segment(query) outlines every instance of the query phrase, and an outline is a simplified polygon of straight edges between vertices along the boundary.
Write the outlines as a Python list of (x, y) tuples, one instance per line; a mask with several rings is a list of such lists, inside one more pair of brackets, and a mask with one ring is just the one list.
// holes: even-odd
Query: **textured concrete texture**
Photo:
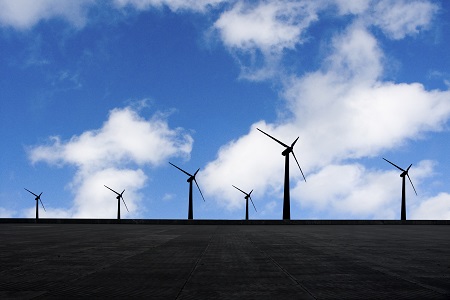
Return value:
[(450, 299), (450, 226), (444, 225), (216, 225), (157, 225), (107, 224), (47, 224), (13, 223), (0, 225), (0, 299), (90, 298), (94, 297), (115, 298), (194, 299), (395, 299)]

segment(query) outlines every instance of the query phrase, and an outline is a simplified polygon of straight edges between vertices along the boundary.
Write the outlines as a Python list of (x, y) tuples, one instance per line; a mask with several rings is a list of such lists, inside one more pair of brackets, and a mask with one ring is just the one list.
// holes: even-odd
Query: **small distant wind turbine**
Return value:
[(43, 208), (45, 212), (46, 211), (42, 201), (41, 198), (42, 192), (38, 195), (25, 188), (24, 189), (35, 196), (36, 204), (36, 220), (39, 219), (38, 205), (38, 201), (39, 203), (40, 201)]
[(405, 183), (405, 176), (407, 176), (411, 184), (416, 195), (417, 197), (417, 193), (414, 186), (408, 173), (410, 168), (411, 168), (412, 164), (405, 170), (396, 165), (388, 160), (384, 158), (382, 158), (386, 161), (397, 168), (402, 172), (400, 175), (401, 178), (402, 176), (402, 195), (401, 214), (401, 220), (406, 220), (406, 206)]
[(103, 185), (107, 188), (112, 191), (116, 194), (117, 194), (116, 198), (118, 201), (118, 208), (117, 219), (120, 220), (120, 200), (121, 198), (123, 202), (128, 212), (130, 212), (129, 211), (125, 202), (123, 198), (123, 194), (125, 191), (125, 189), (120, 193), (117, 192), (105, 185)]
[(261, 130), (258, 127), (257, 129), (261, 132), (277, 142), (286, 148), (281, 154), (285, 157), (285, 170), (284, 187), (284, 191), (283, 214), (283, 220), (290, 220), (290, 202), (289, 169), (289, 155), (291, 152), (296, 162), (306, 183), (306, 179), (301, 168), (293, 150), (293, 148), (299, 137), (296, 138), (293, 143), (289, 146), (270, 135)]
[(188, 215), (188, 219), (193, 219), (193, 203), (192, 186), (192, 182), (194, 181), (204, 201), (206, 201), (205, 200), (197, 182), (195, 178), (200, 169), (201, 168), (197, 169), (197, 170), (193, 175), (189, 173), (175, 165), (169, 162), (170, 164), (178, 169), (190, 177), (187, 180), (188, 183), (189, 181), (189, 198)]
[(248, 194), (242, 190), (237, 187), (233, 185), (231, 185), (235, 188), (245, 194), (245, 197), (244, 197), (246, 201), (246, 220), (249, 220), (248, 203), (249, 198), (252, 203), (256, 212), (257, 212), (256, 208), (253, 201), (251, 197), (251, 194), (253, 190), (248, 193)]

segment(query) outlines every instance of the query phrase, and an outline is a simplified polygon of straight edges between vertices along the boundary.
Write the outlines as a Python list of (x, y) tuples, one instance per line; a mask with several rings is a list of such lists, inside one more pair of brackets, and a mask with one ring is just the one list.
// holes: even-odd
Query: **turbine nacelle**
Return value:
[[(42, 192), (38, 195), (25, 188), (24, 189), (35, 196), (35, 201), (40, 202), (44, 210), (45, 212), (46, 210), (41, 199), (41, 196), (43, 192)], [(37, 203), (36, 205), (38, 205)]]
[(199, 167), (196, 172), (193, 175), (184, 170), (170, 162), (168, 163), (170, 164), (181, 171), (182, 172), (186, 174), (186, 175), (190, 177), (187, 180), (187, 182), (191, 184), (193, 182), (195, 182), (196, 185), (204, 201), (205, 201), (204, 197), (196, 180), (196, 178), (195, 178), (200, 169)]
[(408, 175), (408, 172), (412, 165), (412, 163), (409, 167), (400, 174), (400, 177), (404, 177), (404, 176)]
[[(120, 200), (121, 198), (123, 202), (128, 212), (129, 212), (129, 210), (127, 206), (125, 201), (124, 200), (123, 195), (125, 191), (125, 189), (120, 193), (119, 193), (116, 191), (105, 185), (104, 186), (113, 192), (117, 195), (116, 198), (119, 202), (120, 205)], [(119, 211), (118, 213), (118, 218), (120, 218)], [(120, 206), (119, 205), (118, 210), (120, 210)]]
[(195, 175), (189, 175), (191, 176), (187, 179), (187, 183), (188, 181), (189, 183), (193, 181), (194, 179), (195, 181), (195, 178), (200, 169), (200, 168), (193, 174)]
[(404, 178), (405, 176), (408, 177), (408, 178), (415, 193), (417, 196), (417, 194), (416, 190), (408, 173), (410, 168), (411, 168), (412, 164), (410, 164), (408, 168), (405, 171), (404, 169), (400, 167), (388, 160), (384, 158), (383, 159), (401, 171), (403, 172), (400, 175), (400, 177)]
[(257, 211), (255, 206), (251, 197), (251, 192), (252, 194), (253, 190), (250, 191), (250, 193), (247, 193), (242, 190), (239, 188), (233, 185), (231, 185), (235, 188), (245, 194), (245, 195), (244, 199), (248, 201), (250, 199), (251, 202), (255, 210), (256, 211)]
[(296, 162), (303, 177), (305, 182), (306, 182), (306, 179), (298, 161), (293, 150), (294, 146), (298, 140), (299, 138), (298, 136), (291, 145), (292, 146), (289, 146), (274, 137), (270, 135), (258, 128), (256, 129), (267, 136), (280, 144), (285, 147), (285, 149), (281, 154), (284, 156), (288, 156), (291, 152)]

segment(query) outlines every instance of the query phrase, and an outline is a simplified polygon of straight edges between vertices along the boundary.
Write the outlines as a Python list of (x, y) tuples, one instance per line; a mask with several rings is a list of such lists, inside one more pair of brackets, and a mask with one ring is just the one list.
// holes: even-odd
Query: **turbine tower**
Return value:
[(194, 181), (204, 201), (206, 201), (205, 200), (197, 182), (195, 177), (199, 171), (200, 169), (201, 168), (197, 169), (197, 170), (193, 175), (189, 173), (175, 165), (169, 162), (170, 164), (178, 169), (190, 177), (186, 180), (189, 184), (189, 198), (188, 215), (188, 219), (193, 219), (193, 203), (192, 182)]
[(245, 197), (244, 197), (246, 201), (246, 215), (245, 219), (248, 220), (249, 220), (248, 205), (248, 200), (250, 199), (256, 212), (257, 212), (256, 208), (251, 197), (251, 194), (253, 190), (248, 193), (248, 194), (242, 190), (237, 187), (233, 185), (231, 185), (235, 188), (245, 194)]
[(388, 160), (384, 158), (382, 158), (386, 161), (397, 168), (402, 172), (400, 175), (401, 178), (402, 176), (402, 195), (401, 214), (401, 219), (402, 221), (406, 220), (406, 204), (405, 185), (405, 176), (407, 176), (411, 184), (416, 195), (417, 197), (417, 193), (410, 177), (408, 173), (410, 168), (412, 165), (412, 164), (405, 170), (396, 165)]
[(119, 220), (121, 219), (120, 214), (120, 200), (121, 198), (123, 202), (128, 212), (130, 212), (129, 211), (125, 202), (123, 198), (123, 194), (125, 190), (125, 189), (121, 192), (123, 193), (119, 193), (105, 185), (103, 185), (107, 188), (116, 194), (117, 194), (116, 198), (118, 201), (118, 208), (117, 219)]
[(289, 146), (270, 135), (261, 130), (258, 127), (257, 129), (261, 132), (286, 148), (281, 154), (285, 157), (285, 170), (284, 187), (284, 191), (283, 214), (283, 220), (290, 220), (290, 197), (289, 174), (289, 155), (291, 152), (296, 162), (306, 183), (306, 179), (301, 168), (293, 150), (293, 148), (299, 137), (296, 138), (293, 143)]
[(36, 204), (36, 220), (38, 220), (39, 219), (38, 202), (41, 202), (42, 208), (43, 206), (44, 211), (46, 211), (42, 201), (41, 198), (42, 192), (38, 195), (25, 188), (24, 189), (35, 196)]

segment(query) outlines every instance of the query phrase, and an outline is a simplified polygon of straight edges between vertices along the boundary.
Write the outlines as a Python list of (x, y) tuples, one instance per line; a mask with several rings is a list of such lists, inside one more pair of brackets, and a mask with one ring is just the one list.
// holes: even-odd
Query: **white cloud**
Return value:
[[(377, 219), (398, 219), (400, 215), (401, 201), (401, 190), (402, 180), (399, 176), (399, 171), (393, 170), (386, 162), (384, 171), (377, 169), (367, 169), (363, 165), (355, 163), (351, 164), (329, 165), (322, 168), (308, 177), (308, 184), (296, 186), (292, 191), (292, 197), (298, 201), (302, 208), (311, 209), (315, 212), (324, 212), (336, 218)], [(426, 178), (432, 175), (433, 162), (425, 160), (415, 165), (410, 169), (409, 173), (419, 194), (421, 190), (421, 182)], [(416, 207), (421, 198), (416, 196), (411, 185), (407, 181), (406, 192), (407, 207)], [(383, 167), (384, 161), (380, 160), (380, 167)]]
[(221, 14), (220, 18), (215, 22), (215, 28), (219, 30), (223, 41), (227, 47), (238, 48), (244, 50), (255, 49), (260, 49), (265, 52), (279, 52), (285, 48), (293, 48), (301, 39), (301, 35), (303, 31), (312, 21), (317, 20), (317, 16), (313, 12), (314, 5), (305, 2), (283, 1), (277, 1), (275, 2), (259, 2), (256, 4), (246, 4), (239, 2), (230, 10)]
[(437, 196), (427, 199), (414, 206), (411, 210), (410, 219), (414, 219), (437, 220), (450, 220), (450, 194), (446, 193), (439, 193)]
[(137, 209), (143, 209), (139, 204), (141, 197), (138, 191), (144, 187), (147, 177), (141, 169), (135, 167), (147, 165), (157, 166), (166, 161), (169, 157), (180, 156), (188, 157), (192, 148), (193, 138), (180, 128), (171, 129), (162, 115), (156, 114), (148, 120), (139, 116), (137, 111), (130, 107), (115, 109), (111, 111), (108, 119), (100, 129), (87, 131), (63, 143), (60, 138), (54, 137), (51, 145), (37, 146), (29, 149), (29, 158), (34, 163), (42, 161), (50, 164), (65, 165), (65, 164), (77, 166), (77, 172), (70, 185), (75, 194), (74, 202), (69, 214), (74, 217), (93, 218), (98, 217), (115, 218), (117, 211), (117, 206), (114, 194), (102, 185), (106, 185), (120, 192), (126, 188), (124, 197), (131, 214), (127, 213), (125, 207), (121, 210), (123, 216), (136, 216), (143, 212)]
[(381, 28), (385, 34), (393, 39), (401, 39), (408, 35), (413, 35), (418, 33), (420, 29), (426, 29), (427, 27), (438, 10), (438, 6), (434, 3), (421, 0), (414, 1), (396, 0), (383, 0), (374, 3), (373, 12), (369, 22)]
[(135, 217), (143, 213), (143, 207), (140, 203), (142, 195), (138, 191), (144, 187), (147, 177), (141, 169), (134, 170), (130, 169), (125, 169), (107, 168), (95, 172), (79, 175), (74, 182), (73, 186), (76, 191), (73, 210), (73, 217), (80, 218), (116, 218), (118, 208), (116, 194), (104, 187), (105, 185), (120, 193), (124, 190), (123, 198), (128, 208), (129, 213), (121, 200), (121, 218)]
[(81, 27), (87, 22), (87, 10), (89, 5), (95, 3), (95, 0), (64, 1), (54, 0), (35, 0), (31, 1), (25, 0), (0, 0), (0, 24), (4, 26), (9, 26), (21, 29), (27, 29), (33, 26), (42, 20), (47, 20), (53, 18), (59, 18), (63, 19), (76, 27)]
[(214, 27), (218, 32), (224, 45), (230, 49), (235, 55), (242, 68), (242, 77), (253, 80), (259, 80), (266, 79), (274, 75), (272, 68), (277, 67), (279, 59), (284, 49), (292, 49), (298, 44), (302, 42), (302, 35), (311, 22), (317, 20), (316, 9), (318, 8), (314, 2), (306, 2), (285, 0), (287, 1), (263, 1), (251, 4), (241, 1), (237, 2), (232, 9), (221, 14), (217, 21), (215, 22)]
[(372, 1), (370, 0), (334, 0), (334, 1), (338, 8), (340, 14), (353, 14), (357, 15), (363, 13), (369, 8)]
[(31, 162), (44, 161), (55, 164), (64, 163), (73, 164), (84, 169), (94, 169), (132, 162), (139, 164), (145, 164), (158, 165), (170, 156), (182, 154), (187, 155), (191, 152), (192, 138), (180, 128), (170, 129), (166, 121), (157, 114), (148, 121), (142, 118), (132, 108), (128, 107), (123, 109), (115, 109), (111, 111), (108, 119), (100, 130), (93, 130), (87, 131), (78, 136), (74, 136), (67, 142), (61, 142), (60, 137), (52, 137), (52, 146), (36, 146), (30, 153)]
[(392, 82), (383, 82), (378, 79), (382, 74), (382, 56), (375, 40), (367, 31), (359, 27), (352, 27), (343, 35), (334, 41), (334, 52), (324, 69), (293, 80), (287, 85), (285, 95), (289, 102), (289, 106), (295, 117), (293, 124), (307, 135), (305, 149), (308, 160), (319, 162), (323, 165), (331, 161), (377, 155), (380, 151), (394, 147), (411, 139), (416, 139), (424, 132), (442, 130), (443, 126), (450, 116), (450, 91), (427, 91), (420, 83), (404, 84), (396, 84)]

